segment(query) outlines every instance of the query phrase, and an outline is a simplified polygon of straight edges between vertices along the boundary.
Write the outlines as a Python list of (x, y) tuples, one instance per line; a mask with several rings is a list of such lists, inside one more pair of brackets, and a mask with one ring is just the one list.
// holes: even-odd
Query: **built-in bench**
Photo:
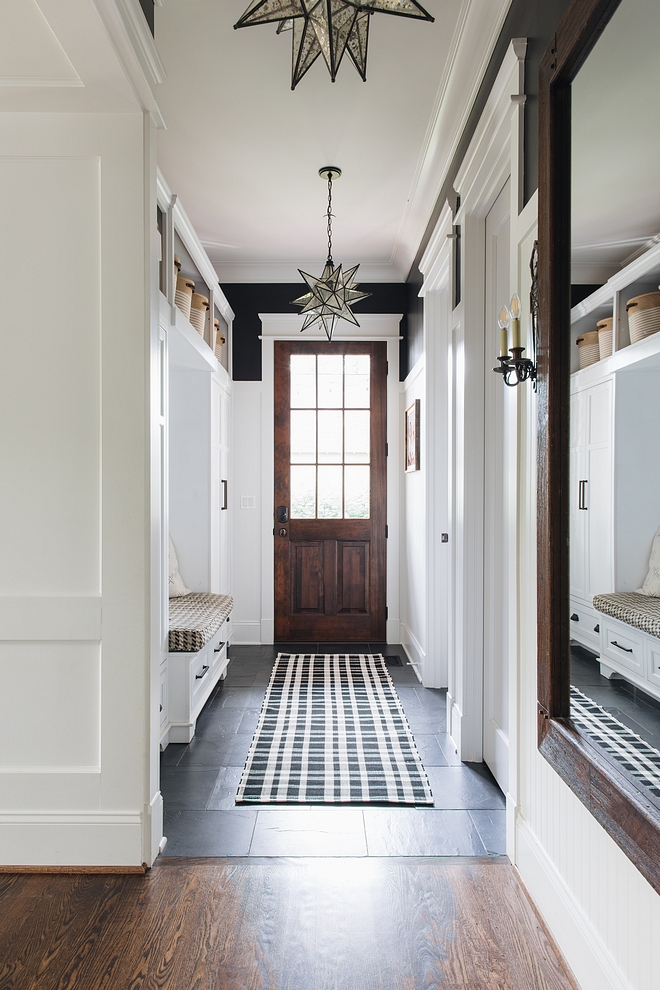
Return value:
[(161, 734), (161, 748), (165, 749), (169, 742), (190, 742), (194, 735), (197, 718), (219, 679), (226, 676), (229, 661), (227, 650), (231, 633), (231, 615), (233, 600), (232, 596), (203, 593), (191, 593), (182, 597), (169, 599), (169, 641), (167, 687), (167, 705), (168, 717)]
[(660, 599), (636, 593), (615, 593), (594, 596), (593, 606), (603, 617), (600, 623), (600, 659), (601, 675), (608, 677), (621, 676), (642, 688), (646, 692), (660, 699)]

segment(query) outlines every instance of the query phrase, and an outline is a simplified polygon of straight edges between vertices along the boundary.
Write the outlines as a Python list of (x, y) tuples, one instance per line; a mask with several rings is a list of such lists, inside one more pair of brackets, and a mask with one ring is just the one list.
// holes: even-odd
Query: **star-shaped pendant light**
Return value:
[(368, 297), (370, 293), (360, 292), (354, 280), (359, 264), (343, 273), (341, 264), (335, 267), (332, 255), (332, 182), (341, 176), (341, 169), (329, 166), (319, 170), (319, 175), (328, 181), (327, 229), (328, 237), (328, 256), (321, 276), (317, 278), (299, 269), (302, 278), (307, 282), (310, 291), (291, 302), (302, 307), (301, 312), (305, 317), (301, 332), (318, 323), (324, 330), (329, 341), (331, 340), (337, 321), (343, 319), (360, 326), (351, 309), (352, 305), (359, 300)]
[(239, 28), (278, 21), (277, 33), (292, 30), (292, 90), (322, 53), (333, 83), (346, 50), (361, 77), (365, 82), (369, 26), (369, 20), (374, 11), (430, 21), (435, 19), (415, 0), (253, 0), (234, 27)]

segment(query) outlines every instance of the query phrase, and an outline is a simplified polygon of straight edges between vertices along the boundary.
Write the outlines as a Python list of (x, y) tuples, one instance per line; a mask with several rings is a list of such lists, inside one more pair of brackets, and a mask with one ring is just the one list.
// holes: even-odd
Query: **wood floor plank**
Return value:
[(180, 860), (164, 859), (145, 877), (20, 876), (0, 883), (0, 990), (286, 990), (428, 990), (573, 990), (573, 986), (509, 863), (494, 861), (364, 859)]

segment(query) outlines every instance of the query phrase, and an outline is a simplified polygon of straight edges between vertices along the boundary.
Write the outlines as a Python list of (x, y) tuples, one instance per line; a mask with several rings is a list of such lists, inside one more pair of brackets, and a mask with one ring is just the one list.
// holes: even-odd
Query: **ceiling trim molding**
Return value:
[[(324, 260), (317, 259), (312, 261), (290, 262), (224, 263), (213, 263), (220, 284), (245, 283), (297, 283), (301, 281), (299, 268), (311, 273), (323, 270)], [(344, 270), (359, 262), (358, 283), (405, 283), (405, 275), (396, 267), (387, 263), (356, 261), (343, 262)]]
[(144, 22), (144, 17), (137, 0), (92, 0), (120, 65), (142, 110), (150, 113), (158, 129), (165, 129), (165, 123), (153, 92), (156, 76), (161, 83), (165, 78), (165, 72), (145, 21), (143, 33), (134, 25), (141, 24), (136, 13)]
[[(465, 0), (436, 100), (435, 108), (392, 254), (392, 263), (399, 269), (408, 272), (437, 202), (466, 125), (510, 6), (511, 0)], [(474, 52), (479, 53), (478, 66), (474, 65)]]

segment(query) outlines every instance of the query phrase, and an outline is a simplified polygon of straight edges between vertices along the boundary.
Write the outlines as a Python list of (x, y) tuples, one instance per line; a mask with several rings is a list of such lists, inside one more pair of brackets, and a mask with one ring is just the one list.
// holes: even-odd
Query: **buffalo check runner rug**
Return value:
[(277, 657), (236, 797), (236, 803), (367, 803), (421, 805), (434, 804), (429, 784), (399, 699), (382, 655), (358, 654), (281, 654)]

